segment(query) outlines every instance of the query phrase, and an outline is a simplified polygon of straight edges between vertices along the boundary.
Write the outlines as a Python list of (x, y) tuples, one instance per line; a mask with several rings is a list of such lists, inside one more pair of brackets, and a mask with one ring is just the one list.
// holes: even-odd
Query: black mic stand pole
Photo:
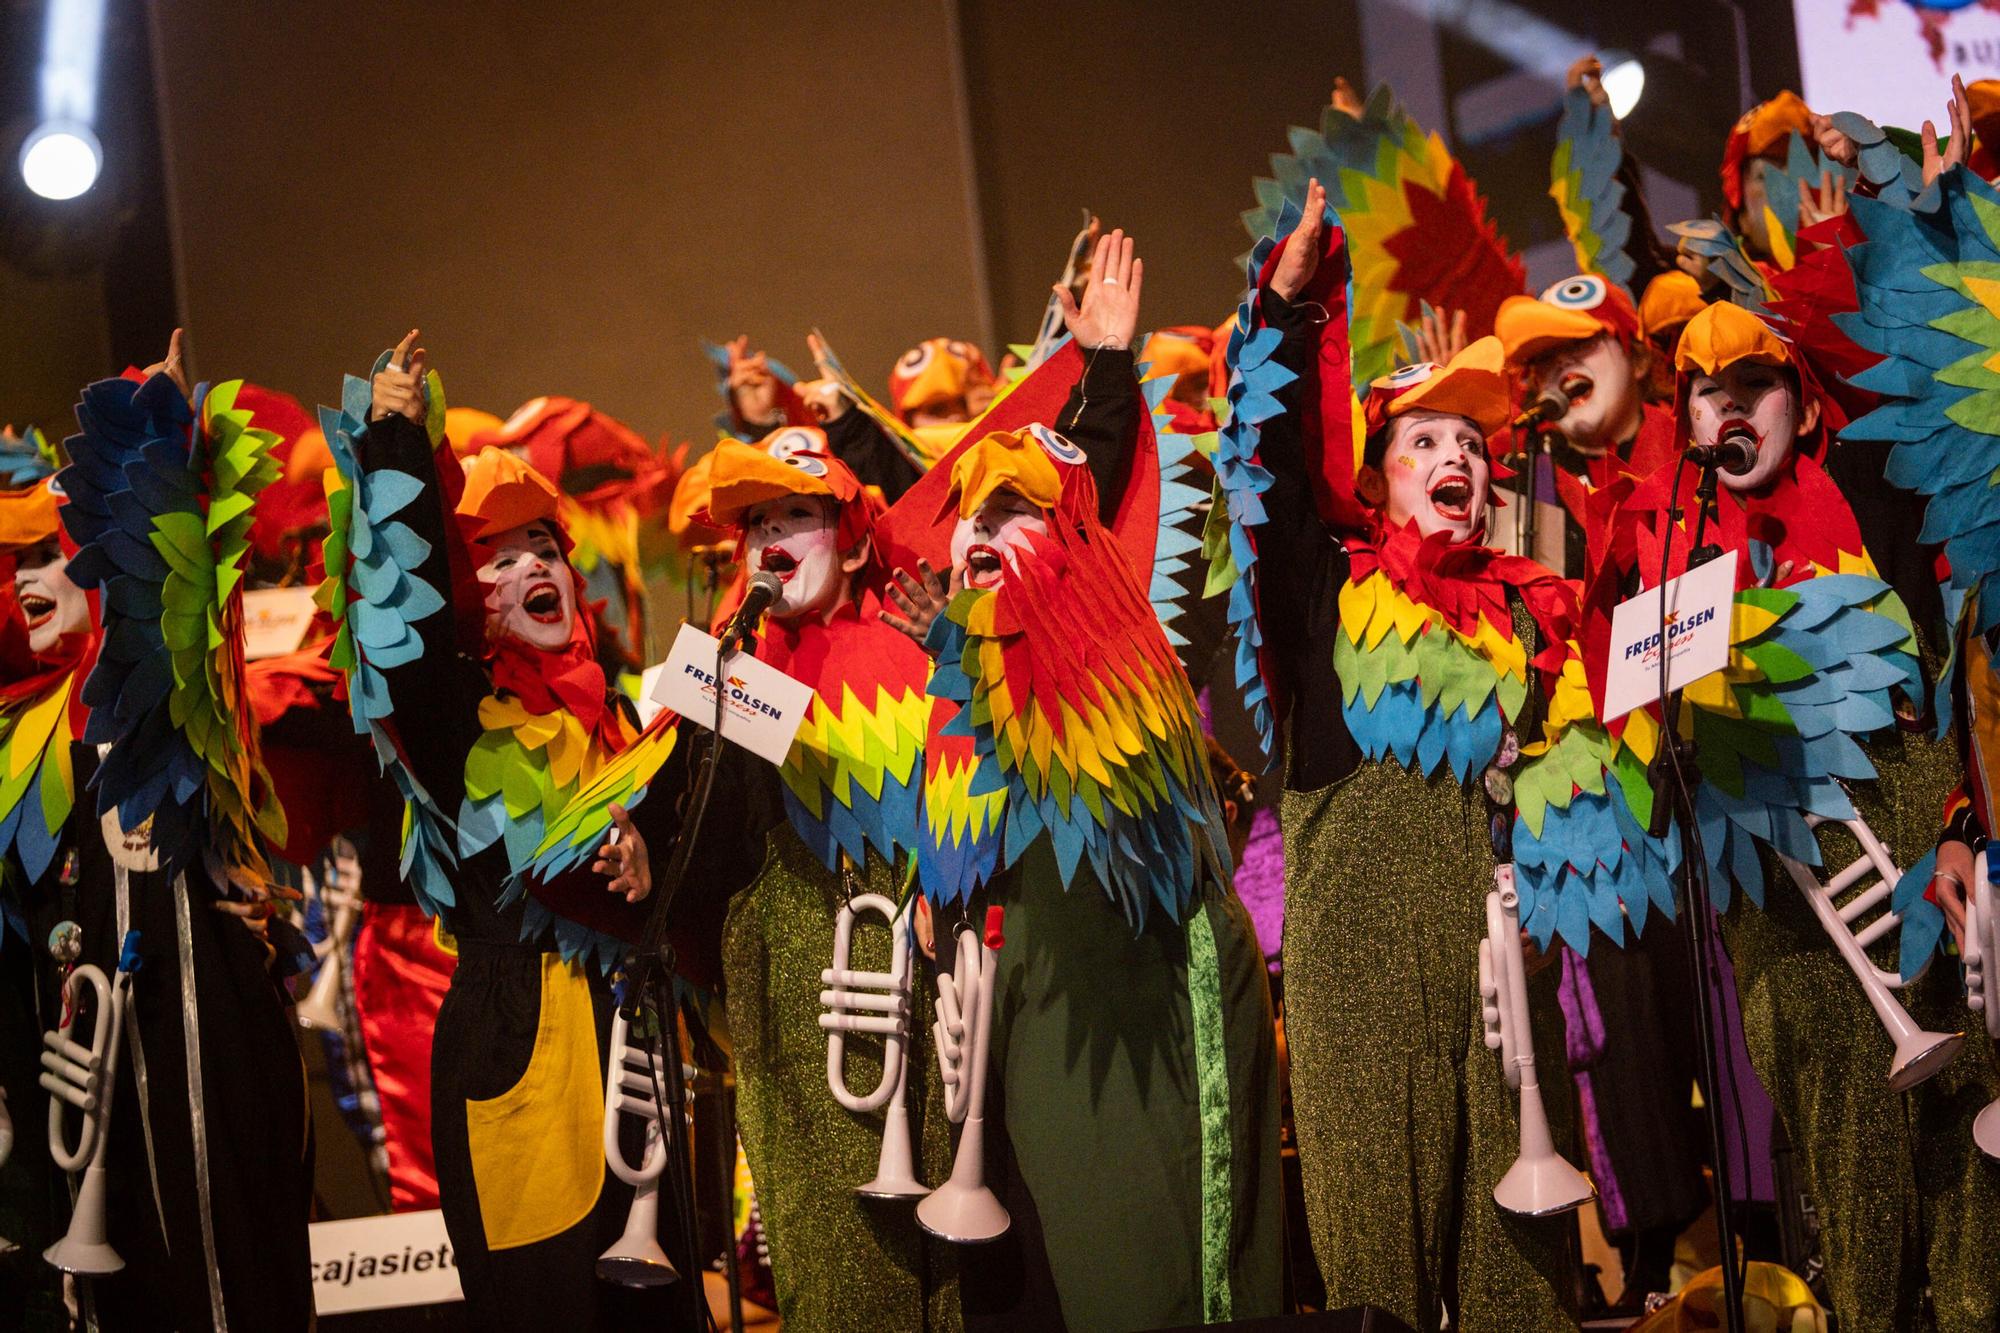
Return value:
[[(734, 650), (755, 647), (750, 628), (732, 623), (718, 641), (715, 666), (716, 710), (685, 809), (672, 859), (654, 895), (643, 934), (627, 955), (625, 996), (621, 1007), (630, 1021), (641, 1020), (646, 1009), (652, 1010), (655, 1066), (664, 1075), (665, 1089), (654, 1079), (656, 1110), (667, 1144), (683, 1261), (681, 1272), (694, 1285), (702, 1326), (713, 1326), (707, 1298), (701, 1287), (692, 1156), (684, 1137), (686, 1090), (678, 1039), (678, 1007), (674, 1004), (672, 986), (677, 960), (666, 930), (671, 905), (686, 877), (717, 774), (723, 745), (722, 728), (727, 709), (722, 685), (726, 660)], [(733, 1236), (726, 1262), (734, 1269)]]
[[(1704, 1115), (1713, 1159), (1716, 1222), (1722, 1265), (1726, 1327), (1730, 1333), (1744, 1333), (1743, 1274), (1738, 1255), (1727, 1140), (1722, 1119), (1721, 1072), (1713, 1000), (1719, 988), (1719, 975), (1713, 967), (1710, 902), (1706, 861), (1699, 840), (1693, 796), (1699, 778), (1693, 741), (1679, 736), (1678, 723), (1683, 691), (1665, 689), (1672, 644), (1664, 593), (1673, 533), (1679, 519), (1671, 500), (1663, 535), (1659, 586), (1661, 598), (1660, 698), (1662, 722), (1658, 747), (1648, 774), (1654, 802), (1649, 835), (1664, 838), (1670, 817), (1677, 820), (1682, 857), (1676, 885), (1697, 1001), (1696, 1022), (1704, 1082)], [(1721, 556), (1720, 546), (1702, 543), (1717, 491), (1718, 467), (1713, 461), (1703, 464), (1695, 493), (1698, 509), (1694, 541), (1687, 567), (1690, 571)]]

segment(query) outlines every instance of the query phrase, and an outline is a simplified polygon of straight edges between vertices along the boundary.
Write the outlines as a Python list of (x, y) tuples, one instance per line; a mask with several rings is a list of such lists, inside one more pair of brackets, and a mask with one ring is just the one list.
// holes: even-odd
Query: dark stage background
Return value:
[[(108, 166), (98, 189), (67, 205), (34, 200), (11, 169), (0, 174), (0, 418), (62, 431), (80, 384), (157, 354), (175, 321), (187, 325), (197, 374), (247, 377), (322, 401), (407, 326), (421, 324), (452, 401), (503, 413), (541, 392), (585, 397), (651, 435), (706, 442), (716, 397), (697, 340), (745, 332), (796, 368), (808, 365), (802, 335), (816, 323), (871, 386), (915, 339), (942, 333), (977, 338), (995, 358), (1004, 342), (1029, 340), (1083, 207), (1135, 232), (1149, 264), (1148, 323), (1217, 322), (1235, 301), (1251, 182), (1290, 124), (1314, 120), (1335, 76), (1390, 81), (1416, 116), (1459, 148), (1536, 279), (1559, 277), (1571, 262), (1544, 190), (1562, 69), (1577, 52), (1617, 46), (1644, 56), (1650, 84), (1629, 131), (1648, 164), (1661, 220), (1708, 210), (1722, 135), (1745, 101), (1797, 81), (1789, 7), (1779, 1), (1573, 4), (1560, 0), (1293, 0), (1242, 6), (1169, 0), (1004, 5), (993, 0), (872, 0), (829, 8), (753, 0), (742, 4), (298, 3), (110, 0), (100, 126)], [(0, 112), (8, 161), (31, 121), (43, 4), (0, 0)]]

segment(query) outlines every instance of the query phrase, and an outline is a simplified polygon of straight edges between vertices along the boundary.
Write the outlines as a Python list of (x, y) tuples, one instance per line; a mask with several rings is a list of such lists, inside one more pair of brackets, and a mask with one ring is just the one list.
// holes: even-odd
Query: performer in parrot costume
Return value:
[[(484, 448), (459, 467), (443, 436), (444, 397), (413, 332), (364, 379), (349, 377), (338, 409), (321, 408), (321, 423), (338, 467), (322, 597), (339, 626), (331, 661), (346, 674), (354, 725), (372, 744), (405, 797), (403, 876), (459, 956), (432, 1040), (431, 1127), (440, 1199), (473, 1321), (488, 1327), (694, 1317), (697, 1282), (638, 1291), (596, 1279), (596, 1257), (622, 1232), (632, 1195), (605, 1167), (604, 1085), (613, 995), (597, 963), (616, 955), (615, 943), (537, 911), (517, 883), (549, 820), (632, 741), (637, 728), (599, 663), (553, 482), (504, 450)], [(641, 865), (613, 880), (613, 890), (636, 899), (650, 889)], [(627, 1150), (636, 1161), (637, 1124), (622, 1117)]]
[[(1082, 352), (1084, 380), (1061, 413), (1004, 430), (989, 419), (917, 485), (890, 519), (884, 545), (898, 555), (900, 620), (935, 657), (918, 873), (932, 920), (951, 924), (1004, 909), (986, 1089), (987, 1178), (1013, 1219), (1007, 1234), (961, 1261), (967, 1327), (1137, 1328), (1254, 1317), (1279, 1311), (1281, 1250), (1274, 1036), (1262, 956), (1251, 921), (1229, 888), (1228, 834), (1213, 786), (1195, 698), (1151, 602), (1182, 550), (1161, 518), (1183, 504), (1171, 466), (1163, 483), (1159, 458), (1185, 446), (1161, 440), (1141, 417), (1131, 358), (1142, 270), (1122, 232), (1100, 240), (1083, 306), (1062, 295), (1072, 343), (1037, 372)], [(1163, 376), (1146, 397), (1154, 409), (1170, 383)], [(936, 929), (941, 957), (953, 933)]]
[[(238, 382), (187, 388), (177, 335), (165, 362), (85, 389), (65, 471), (5, 506), (16, 539), (14, 596), (24, 615), (32, 669), (1, 691), (7, 778), (0, 784), (12, 955), (36, 958), (35, 1010), (21, 1026), (57, 1027), (61, 979), (77, 963), (125, 971), (127, 1025), (111, 1100), (105, 1223), (123, 1270), (79, 1281), (87, 1317), (107, 1327), (301, 1327), (313, 1316), (307, 1232), (314, 1162), (305, 1081), (281, 976), (296, 967), (302, 940), (274, 917), (268, 851), (286, 832), (245, 698), (242, 589), (254, 503), (278, 473), (269, 453), (277, 437), (237, 403)], [(45, 1096), (12, 1102), (21, 1141), (38, 1140)]]
[[(700, 518), (733, 538), (744, 571), (775, 573), (785, 584), (755, 649), (758, 659), (814, 687), (814, 700), (782, 768), (736, 746), (724, 749), (699, 845), (704, 853), (674, 904), (679, 963), (687, 980), (723, 991), (736, 1080), (739, 1129), (756, 1188), (781, 1318), (799, 1329), (958, 1328), (956, 1256), (917, 1228), (907, 1200), (861, 1200), (854, 1188), (874, 1177), (885, 1123), (844, 1109), (827, 1090), (827, 1035), (818, 1023), (822, 970), (832, 967), (836, 920), (845, 902), (864, 892), (903, 902), (917, 825), (929, 666), (921, 651), (879, 619), (885, 573), (875, 558), (874, 533), (883, 504), (831, 450), (826, 432), (785, 425), (756, 445), (725, 439), (708, 456), (707, 497)], [(682, 719), (666, 711), (547, 828), (537, 857), (535, 894), (559, 914), (593, 913), (603, 895), (590, 863), (616, 808), (627, 808), (646, 846), (659, 858), (672, 851), (695, 773)], [(914, 1053), (909, 1064), (918, 1174), (940, 1180), (949, 1170), (949, 1137), (934, 1082)], [(845, 1074), (851, 1088), (873, 1089), (882, 1075), (881, 1045), (849, 1033)], [(888, 971), (889, 935), (863, 926), (855, 932), (847, 967)], [(912, 1032), (928, 1027), (928, 997), (915, 996)], [(628, 934), (635, 927), (605, 915), (597, 928)]]
[[(1287, 864), (1287, 1038), (1308, 1220), (1330, 1307), (1372, 1302), (1421, 1328), (1546, 1328), (1572, 1324), (1573, 1269), (1562, 1224), (1504, 1215), (1491, 1193), (1520, 1146), (1512, 1096), (1485, 1046), (1476, 963), (1496, 863), (1512, 862), (1527, 931), (1545, 949), (1557, 938), (1584, 955), (1671, 911), (1672, 847), (1649, 839), (1606, 769), (1610, 741), (1593, 716), (1576, 647), (1576, 590), (1540, 565), (1484, 547), (1491, 476), (1504, 474), (1485, 447), (1510, 414), (1500, 340), (1480, 338), (1443, 367), (1423, 363), (1366, 385), (1357, 431), (1346, 317), (1346, 245), (1317, 180), (1250, 257), (1250, 289), (1232, 338), (1229, 416), (1217, 450), (1218, 496), (1209, 536), (1213, 584), (1228, 588), (1241, 642), (1237, 678), (1268, 729), (1284, 728), (1289, 747), (1283, 810)], [(1537, 1049), (1547, 1070), (1561, 1061), (1554, 968), (1529, 979)]]
[[(1693, 794), (1710, 898), (1731, 954), (1752, 1062), (1782, 1117), (1819, 1217), (1828, 1297), (1844, 1328), (1919, 1328), (1926, 1296), (1940, 1328), (1992, 1327), (2000, 1294), (1992, 1267), (1965, 1259), (2000, 1240), (1995, 1171), (1971, 1142), (1971, 1116), (2000, 1089), (1983, 1034), (1972, 1034), (1956, 1063), (1921, 1062), (1891, 1078), (1893, 1047), (1854, 975), (1835, 951), (1797, 880), (1829, 877), (1861, 853), (1841, 821), (1860, 816), (1906, 869), (1894, 900), (1933, 893), (1944, 806), (1961, 777), (1951, 743), (1924, 735), (1928, 697), (1948, 639), (1931, 557), (1920, 544), (1920, 508), (1885, 482), (1883, 448), (1839, 434), (1846, 420), (1799, 351), (1748, 310), (1718, 302), (1688, 322), (1678, 349), (1680, 426), (1698, 447), (1738, 434), (1755, 442), (1755, 465), (1744, 475), (1724, 475), (1712, 507), (1695, 499), (1694, 465), (1675, 463), (1634, 488), (1615, 521), (1620, 536), (1589, 593), (1586, 637), (1593, 691), (1602, 694), (1611, 605), (1625, 593), (1686, 571), (1700, 530), (1737, 569), (1729, 667), (1686, 688), (1678, 725), (1694, 742), (1702, 782)], [(1896, 948), (1876, 948), (1876, 962), (1912, 982), (1899, 998), (1921, 1026), (1950, 1034), (1966, 1030), (1962, 992), (1949, 966), (1923, 971), (1937, 939), (1911, 912)], [(1615, 722), (1614, 772), (1643, 823), (1657, 798), (1645, 774), (1659, 744), (1658, 705), (1646, 705)]]
[(1609, 535), (1602, 531), (1606, 501), (1595, 499), (1621, 475), (1647, 475), (1677, 456), (1671, 409), (1645, 401), (1651, 355), (1640, 335), (1639, 317), (1628, 293), (1601, 275), (1579, 274), (1552, 285), (1537, 298), (1516, 295), (1502, 303), (1495, 324), (1509, 367), (1523, 382), (1523, 408), (1539, 394), (1555, 392), (1569, 404), (1563, 414), (1547, 424), (1563, 443), (1554, 453), (1556, 489), (1571, 522), (1565, 525), (1566, 575), (1585, 578), (1593, 550), (1600, 554)]

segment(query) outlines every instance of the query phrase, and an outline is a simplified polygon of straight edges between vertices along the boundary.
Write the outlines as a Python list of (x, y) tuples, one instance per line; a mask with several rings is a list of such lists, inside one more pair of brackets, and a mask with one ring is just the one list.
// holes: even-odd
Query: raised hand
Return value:
[(1315, 177), (1309, 183), (1302, 219), (1290, 237), (1270, 283), (1272, 290), (1287, 301), (1292, 301), (1304, 290), (1316, 271), (1326, 208), (1326, 192)]
[(778, 383), (775, 375), (770, 371), (767, 356), (763, 352), (750, 353), (748, 335), (741, 335), (728, 344), (728, 389), (737, 414), (746, 422), (759, 425), (773, 422), (777, 416)]
[(1570, 90), (1582, 89), (1586, 91), (1593, 106), (1608, 107), (1608, 97), (1602, 86), (1603, 65), (1598, 56), (1591, 54), (1578, 59), (1569, 68), (1566, 74), (1566, 88)]
[(1825, 156), (1842, 165), (1852, 167), (1858, 162), (1858, 146), (1853, 139), (1834, 127), (1829, 117), (1815, 113), (1809, 115), (1809, 135)]
[(1941, 154), (1935, 125), (1927, 119), (1921, 127), (1922, 173), (1924, 184), (1928, 186), (1947, 170), (1963, 163), (1969, 150), (1972, 135), (1969, 118), (1969, 100), (1961, 76), (1954, 74), (1952, 82), (1953, 94), (1947, 105), (1950, 132), (1949, 141)]
[(420, 335), (414, 327), (398, 343), (387, 366), (371, 380), (372, 397), (369, 418), (371, 422), (399, 414), (421, 427), (426, 422), (427, 412), (424, 382), (427, 369), (427, 352), (415, 345)]
[(592, 870), (609, 878), (606, 888), (608, 892), (622, 894), (628, 903), (639, 903), (652, 892), (651, 864), (645, 840), (632, 822), (626, 807), (613, 803), (609, 808), (615, 831), (598, 849)]
[(937, 617), (950, 602), (949, 591), (944, 580), (932, 569), (927, 560), (920, 559), (916, 577), (903, 569), (894, 570), (892, 583), (887, 590), (888, 596), (900, 614), (884, 609), (878, 614), (883, 622), (923, 645)]
[(191, 390), (184, 364), (183, 353), (184, 331), (177, 327), (172, 332), (167, 354), (163, 360), (144, 367), (143, 374), (148, 378), (157, 373), (165, 373), (178, 388), (183, 398), (191, 400)]
[(848, 411), (850, 404), (829, 366), (825, 344), (816, 333), (808, 333), (807, 338), (808, 347), (816, 367), (818, 378), (815, 382), (796, 385), (795, 389), (817, 420), (827, 423), (838, 419)]
[(1362, 118), (1366, 105), (1346, 77), (1342, 76), (1336, 78), (1330, 101), (1331, 106), (1336, 110), (1356, 119)]
[(1818, 188), (1807, 188), (1800, 193), (1799, 226), (1803, 228), (1846, 213), (1848, 209), (1845, 177), (1831, 171), (1824, 171)]
[(1422, 311), (1416, 334), (1417, 349), (1420, 360), (1443, 367), (1468, 345), (1466, 330), (1467, 315), (1464, 310), (1446, 311), (1426, 306)]
[(1059, 283), (1053, 287), (1067, 328), (1081, 349), (1130, 348), (1136, 331), (1143, 277), (1143, 261), (1134, 257), (1134, 241), (1118, 229), (1100, 239), (1095, 249), (1080, 308), (1069, 289)]

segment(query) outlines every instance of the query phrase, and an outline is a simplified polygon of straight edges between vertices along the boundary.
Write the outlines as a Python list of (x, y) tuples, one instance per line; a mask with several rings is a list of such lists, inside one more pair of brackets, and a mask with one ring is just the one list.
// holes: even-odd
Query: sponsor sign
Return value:
[(811, 688), (745, 652), (732, 652), (722, 665), (720, 681), (716, 675), (718, 640), (691, 624), (684, 624), (648, 696), (651, 700), (704, 727), (714, 726), (718, 689), (722, 695), (724, 707), (721, 735), (775, 764), (782, 764), (805, 717), (814, 693)]
[(463, 1300), (455, 1257), (440, 1212), (434, 1209), (314, 1223), (310, 1227), (311, 1274), (317, 1314), (321, 1316)]
[(1643, 591), (1614, 608), (1604, 707), (1606, 723), (1659, 698), (1661, 654), (1667, 654), (1667, 690), (1676, 690), (1724, 668), (1728, 662), (1731, 618), (1739, 554), (1731, 552), (1666, 583), (1662, 588)]

